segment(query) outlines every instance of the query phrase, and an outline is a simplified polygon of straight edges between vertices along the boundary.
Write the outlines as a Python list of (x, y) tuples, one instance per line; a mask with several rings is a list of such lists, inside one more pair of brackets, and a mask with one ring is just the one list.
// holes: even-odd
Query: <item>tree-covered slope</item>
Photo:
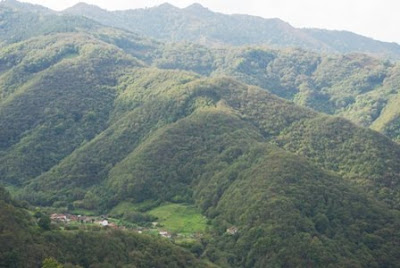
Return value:
[[(90, 188), (94, 191), (109, 177), (110, 170), (122, 161), (155, 131), (190, 115), (199, 107), (222, 102), (258, 129), (261, 135), (268, 141), (281, 141), (280, 134), (290, 131), (288, 143), (296, 143), (303, 138), (297, 136), (296, 131), (300, 125), (320, 116), (312, 111), (281, 100), (264, 91), (238, 83), (230, 79), (215, 79), (201, 78), (193, 74), (176, 71), (162, 71), (152, 68), (141, 68), (145, 66), (115, 46), (99, 41), (96, 37), (79, 34), (48, 36), (42, 40), (32, 40), (7, 47), (3, 55), (5, 66), (3, 76), (13, 81), (17, 78), (21, 86), (17, 83), (4, 84), (2, 104), (0, 108), (2, 129), (1, 134), (2, 138), (1, 167), (2, 181), (16, 185), (34, 181), (25, 196), (32, 201), (47, 204), (57, 201), (70, 202), (83, 199)], [(341, 124), (338, 130), (343, 136), (338, 139), (345, 140), (347, 127), (354, 133), (353, 142), (334, 150), (335, 159), (327, 159), (325, 148), (320, 148), (309, 159), (319, 162), (332, 161), (329, 165), (321, 165), (347, 178), (362, 179), (364, 187), (381, 199), (386, 199), (380, 192), (388, 188), (394, 191), (387, 203), (396, 207), (398, 196), (397, 183), (399, 171), (395, 164), (398, 158), (398, 147), (376, 133), (351, 125)], [(373, 150), (379, 152), (380, 159), (386, 159), (384, 164), (370, 158), (357, 164), (357, 168), (342, 158), (350, 153), (356, 154), (360, 143), (365, 144), (362, 132), (367, 132)], [(311, 130), (322, 136), (327, 120), (319, 120), (317, 125), (311, 124)], [(324, 133), (329, 140), (320, 139), (325, 146), (332, 139)], [(375, 167), (369, 172), (361, 171), (366, 166)], [(231, 66), (237, 72), (246, 68)], [(302, 155), (298, 149), (286, 148)], [(276, 62), (282, 62), (283, 58), (274, 58)], [(386, 174), (384, 167), (393, 169)], [(314, 146), (311, 141), (306, 146)], [(50, 52), (43, 57), (44, 51)], [(273, 55), (266, 52), (262, 55)], [(244, 65), (252, 63), (240, 62)]]
[[(321, 111), (344, 116), (396, 138), (396, 127), (390, 128), (397, 120), (398, 68), (396, 64), (357, 54), (329, 56), (295, 49), (281, 50), (265, 48), (228, 48), (212, 49), (193, 44), (164, 44), (146, 39), (126, 31), (98, 26), (72, 32), (50, 33), (0, 47), (0, 181), (8, 185), (19, 199), (60, 210), (70, 207), (108, 214), (118, 205), (129, 203), (144, 210), (165, 202), (197, 207), (209, 224), (199, 239), (197, 254), (223, 267), (285, 267), (300, 266), (325, 267), (396, 267), (399, 260), (399, 248), (400, 146), (384, 135), (340, 118), (317, 112)], [(0, 261), (21, 265), (28, 260), (38, 266), (43, 259), (52, 256), (60, 262), (78, 264), (85, 267), (106, 265), (167, 266), (180, 267), (202, 265), (190, 254), (166, 242), (135, 234), (115, 232), (66, 232), (41, 230), (28, 214), (1, 190), (4, 201), (0, 207), (4, 233)]]
[(190, 41), (206, 43), (215, 43), (239, 45), (252, 44), (263, 44), (290, 46), (301, 46), (302, 44), (314, 48), (319, 48), (325, 45), (294, 28), (288, 24), (278, 19), (264, 19), (256, 17), (241, 15), (236, 15), (230, 16), (213, 12), (205, 8), (198, 4), (194, 4), (184, 9), (180, 9), (167, 3), (161, 5), (153, 8), (122, 11), (107, 12), (95, 6), (80, 3), (64, 11), (65, 14), (80, 15), (89, 18), (107, 25), (132, 31), (164, 41)]
[[(233, 99), (221, 100), (217, 97), (204, 102), (204, 97), (212, 95), (210, 91), (195, 102), (201, 105), (190, 115), (155, 131), (122, 160), (111, 168), (103, 188), (86, 195), (84, 203), (98, 207), (106, 199), (110, 205), (127, 199), (139, 203), (147, 200), (181, 202), (194, 202), (210, 218), (215, 229), (214, 239), (204, 241), (206, 247), (205, 256), (223, 266), (263, 267), (269, 263), (278, 266), (327, 266), (391, 266), (397, 262), (396, 250), (398, 242), (396, 231), (398, 223), (397, 212), (390, 212), (386, 206), (374, 200), (362, 190), (356, 189), (355, 185), (362, 189), (361, 183), (344, 180), (333, 173), (323, 171), (303, 158), (288, 153), (266, 142), (272, 134), (261, 134), (263, 127), (254, 125), (250, 115), (247, 119), (228, 105), (235, 103)], [(208, 86), (202, 86), (209, 89), (218, 85), (222, 92), (216, 94), (222, 96), (224, 87), (231, 88), (236, 84), (231, 81), (217, 81)], [(226, 229), (234, 225), (239, 231), (233, 236), (226, 234)], [(49, 173), (45, 185), (51, 185), (51, 177), (58, 177), (57, 173)], [(350, 149), (338, 149), (335, 154), (342, 155)], [(266, 97), (261, 90), (257, 98)], [(365, 130), (373, 136), (378, 134)]]
[(163, 266), (170, 267), (208, 267), (188, 252), (164, 240), (130, 232), (112, 231), (63, 231), (55, 229), (48, 230), (49, 225), (41, 225), (39, 221), (48, 216), (42, 215), (39, 220), (31, 216), (29, 212), (18, 203), (12, 200), (4, 188), (0, 187), (0, 267), (40, 267), (44, 260), (52, 258), (62, 264), (66, 264), (70, 267), (127, 267), (159, 267)]
[(84, 35), (63, 34), (45, 37), (10, 46), (1, 53), (3, 72), (1, 76), (0, 123), (1, 128), (0, 139), (0, 154), (2, 165), (0, 173), (3, 180), (16, 184), (38, 175), (47, 170), (87, 140), (89, 140), (106, 127), (113, 100), (116, 95), (115, 83), (119, 73), (126, 68), (139, 65), (138, 61), (114, 47)]
[[(36, 17), (35, 22), (24, 22), (30, 27), (20, 27), (18, 23), (11, 23), (3, 29), (10, 32), (3, 34), (3, 39), (12, 42), (42, 33), (57, 32), (76, 32), (83, 31), (103, 41), (117, 46), (137, 58), (151, 65), (166, 69), (178, 69), (191, 71), (208, 76), (228, 75), (246, 83), (259, 86), (287, 99), (319, 111), (344, 117), (363, 126), (371, 127), (398, 141), (399, 133), (399, 119), (395, 110), (398, 88), (398, 66), (388, 61), (379, 60), (362, 54), (336, 55), (318, 54), (296, 49), (278, 50), (263, 47), (241, 48), (226, 48), (212, 49), (195, 44), (185, 43), (163, 44), (146, 39), (129, 32), (104, 27), (90, 20), (78, 17), (57, 15), (49, 10), (43, 11), (39, 8), (28, 7), (21, 3), (7, 1), (2, 3), (1, 10), (12, 15), (5, 16), (5, 22), (10, 21), (13, 16), (26, 20), (30, 16)], [(92, 6), (81, 4), (72, 10), (83, 10), (92, 14), (100, 13), (112, 20), (116, 15)], [(163, 5), (158, 8), (158, 19), (165, 15), (164, 9), (173, 10), (172, 15), (183, 11), (168, 5)], [(187, 9), (197, 14), (197, 8), (203, 11), (199, 13), (214, 13), (195, 5)], [(36, 23), (38, 32), (29, 30)], [(153, 8), (139, 11), (142, 12), (153, 12)], [(375, 52), (384, 50), (381, 46), (377, 46)], [(359, 37), (363, 44), (371, 42)], [(341, 35), (341, 32), (332, 32), (332, 36)], [(19, 35), (18, 39), (12, 39), (10, 35)], [(349, 39), (353, 34), (342, 34)], [(68, 20), (75, 20), (80, 23), (69, 23)], [(41, 31), (42, 27), (47, 27), (48, 31)], [(143, 15), (147, 20), (153, 16)], [(120, 23), (125, 23), (126, 19), (121, 19)], [(351, 42), (355, 47), (359, 47), (355, 42)], [(31, 8), (35, 12), (28, 12)], [(189, 21), (194, 20), (192, 16)]]
[[(192, 195), (196, 204), (201, 207), (207, 216), (213, 220), (217, 236), (207, 244), (206, 256), (221, 265), (245, 267), (290, 266), (374, 266), (394, 265), (397, 260), (395, 251), (391, 251), (391, 247), (398, 244), (398, 235), (394, 233), (398, 224), (396, 213), (389, 212), (384, 206), (373, 201), (357, 190), (346, 181), (320, 170), (303, 159), (289, 154), (263, 142), (263, 138), (255, 128), (240, 120), (235, 113), (225, 107), (218, 106), (214, 108), (205, 108), (157, 133), (111, 170), (109, 184), (112, 189), (116, 189), (116, 196), (133, 198), (137, 202), (150, 199), (177, 201), (187, 201)], [(232, 237), (226, 233), (226, 229), (234, 225), (240, 231)]]
[[(264, 267), (268, 262), (278, 266), (292, 265), (337, 266), (394, 265), (397, 260), (397, 212), (388, 210), (388, 206), (373, 199), (374, 195), (392, 206), (398, 193), (398, 185), (391, 185), (393, 191), (383, 197), (378, 194), (388, 190), (377, 179), (385, 170), (376, 159), (367, 156), (352, 163), (346, 162), (365, 142), (372, 154), (379, 155), (392, 170), (391, 181), (398, 181), (397, 163), (399, 146), (377, 133), (349, 124), (335, 124), (336, 133), (326, 127), (327, 118), (277, 98), (261, 89), (249, 87), (229, 79), (202, 80), (187, 74), (184, 84), (171, 84), (180, 77), (177, 72), (150, 69), (146, 83), (143, 78), (124, 91), (126, 117), (122, 116), (123, 110), (119, 109), (118, 118), (125, 121), (125, 129), (106, 131), (64, 160), (52, 170), (36, 178), (23, 194), (30, 200), (36, 202), (70, 202), (77, 198), (84, 198), (76, 204), (90, 209), (111, 206), (125, 200), (137, 203), (150, 200), (161, 202), (188, 202), (198, 205), (211, 220), (215, 229), (214, 238), (205, 240), (205, 256), (221, 266)], [(317, 131), (314, 137), (329, 148), (333, 147), (336, 158), (329, 158), (330, 152), (324, 148), (314, 147), (317, 158), (294, 149), (289, 145), (303, 142), (310, 147), (316, 145), (309, 140), (296, 136), (297, 124), (311, 124), (310, 129)], [(127, 110), (139, 110), (144, 105), (139, 101), (153, 103), (146, 120), (140, 121), (137, 114)], [(350, 142), (336, 147), (321, 138), (328, 134), (340, 137)], [(322, 163), (324, 159), (355, 168), (351, 171), (344, 167), (339, 170)], [(153, 118), (159, 118), (151, 129), (147, 127), (147, 135), (138, 135)], [(138, 130), (126, 139), (121, 139), (120, 132)], [(226, 229), (234, 225), (239, 231), (233, 236), (227, 234)], [(277, 145), (307, 157), (303, 158), (281, 150)], [(158, 99), (168, 102), (168, 97), (173, 99), (167, 109)], [(143, 77), (146, 70), (141, 70), (136, 77)], [(351, 139), (342, 132), (352, 132)], [(109, 159), (113, 156), (118, 156), (117, 161)], [(364, 167), (371, 167), (366, 174)], [(115, 152), (108, 151), (111, 145)], [(130, 103), (130, 98), (138, 99)], [(390, 147), (394, 154), (388, 153)], [(80, 192), (85, 195), (73, 195)]]
[(346, 31), (325, 30), (321, 29), (303, 29), (303, 31), (318, 40), (328, 44), (335, 48), (337, 52), (345, 53), (350, 52), (368, 53), (379, 56), (383, 56), (393, 54), (393, 55), (398, 54), (399, 49), (399, 45), (396, 43), (391, 43), (378, 41), (364, 36), (358, 35), (354, 33)]
[(84, 29), (94, 29), (98, 28), (98, 23), (82, 17), (55, 14), (48, 10), (40, 9), (36, 10), (25, 4), (18, 3), (18, 5), (8, 5), (9, 1), (0, 2), (0, 18), (1, 22), (0, 33), (0, 44), (4, 43), (8, 44), (24, 40), (39, 35), (57, 32), (75, 32)]
[[(227, 102), (231, 106), (235, 107), (255, 125), (265, 137), (270, 139), (298, 119), (310, 117), (314, 112), (300, 109), (291, 104), (278, 99), (270, 94), (259, 89), (253, 89), (229, 79), (220, 79), (212, 80), (200, 79), (193, 75), (171, 71), (161, 71), (154, 69), (143, 69), (136, 71), (128, 76), (129, 80), (123, 81), (127, 86), (115, 102), (114, 111), (110, 112), (112, 122), (106, 130), (64, 159), (60, 164), (36, 179), (32, 186), (36, 191), (28, 191), (25, 196), (37, 196), (45, 187), (47, 192), (40, 202), (54, 202), (54, 198), (63, 200), (66, 196), (71, 195), (79, 199), (79, 191), (75, 187), (81, 188), (92, 187), (100, 183), (106, 179), (111, 168), (122, 160), (144, 142), (153, 132), (189, 115), (201, 107), (210, 105), (215, 106), (217, 102)], [(50, 190), (55, 190), (53, 194), (49, 195)], [(61, 191), (65, 195), (60, 195)]]
[(346, 53), (351, 52), (360, 52), (398, 59), (400, 54), (400, 45), (393, 43), (387, 43), (378, 41), (352, 33), (336, 31), (305, 29), (298, 29), (279, 19), (266, 19), (258, 17), (245, 15), (228, 15), (214, 12), (198, 4), (194, 4), (186, 8), (180, 9), (167, 3), (151, 8), (110, 12), (95, 6), (80, 3), (64, 11), (63, 13), (84, 16), (106, 25), (132, 31), (161, 40), (172, 42), (181, 41), (188, 41), (205, 44), (223, 45), (267, 45), (279, 47), (298, 47), (317, 51)]
[(399, 208), (399, 177), (400, 171), (397, 162), (400, 156), (400, 151), (397, 144), (388, 139), (384, 136), (373, 131), (368, 131), (362, 128), (358, 128), (350, 122), (341, 118), (327, 117), (321, 117), (307, 121), (300, 121), (294, 124), (277, 138), (278, 142), (285, 149), (307, 157), (319, 166), (325, 169), (333, 171), (367, 189), (374, 194), (377, 198), (386, 202), (392, 207)]
[(261, 47), (213, 49), (187, 43), (161, 46), (154, 50), (151, 64), (160, 68), (188, 70), (204, 75), (211, 76), (227, 75), (245, 83), (261, 87), (279, 96), (293, 101), (297, 104), (308, 107), (318, 111), (344, 117), (357, 124), (377, 130), (396, 140), (398, 136), (398, 119), (397, 104), (399, 84), (399, 64), (385, 61), (361, 54), (335, 55), (319, 54), (303, 50), (293, 49), (279, 50)]
[[(363, 267), (368, 266), (377, 267), (397, 265), (398, 256), (391, 246), (399, 243), (399, 237), (395, 230), (398, 224), (397, 213), (388, 212), (381, 204), (376, 203), (342, 180), (318, 169), (301, 159), (270, 147), (259, 146), (246, 160), (241, 161), (242, 167), (237, 169), (236, 179), (221, 195), (218, 203), (211, 206), (208, 211), (216, 215), (213, 221), (220, 228), (219, 233), (223, 238), (214, 240), (215, 245), (214, 249), (222, 249), (227, 259), (236, 266), (245, 267)], [(231, 226), (237, 227), (237, 233), (231, 236), (224, 231)]]

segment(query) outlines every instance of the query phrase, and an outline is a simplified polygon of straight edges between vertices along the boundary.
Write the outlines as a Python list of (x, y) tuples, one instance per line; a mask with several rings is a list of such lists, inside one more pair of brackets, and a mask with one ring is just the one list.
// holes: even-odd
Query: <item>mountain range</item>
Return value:
[(198, 4), (193, 4), (185, 8), (181, 9), (167, 3), (151, 8), (109, 12), (96, 6), (80, 3), (63, 11), (64, 14), (81, 15), (106, 25), (136, 32), (157, 39), (170, 42), (185, 41), (200, 43), (206, 45), (233, 45), (237, 46), (246, 45), (266, 45), (280, 48), (285, 47), (298, 47), (311, 50), (330, 53), (335, 52), (343, 53), (354, 52), (359, 52), (399, 59), (400, 53), (400, 44), (382, 42), (346, 31), (332, 31), (316, 29), (298, 29), (279, 19), (267, 19), (246, 15), (228, 15), (214, 12)]
[[(87, 267), (132, 266), (144, 267), (157, 266), (164, 261), (170, 267), (398, 267), (400, 244), (400, 166), (398, 91), (400, 87), (396, 45), (369, 40), (364, 48), (348, 40), (364, 39), (356, 35), (320, 30), (296, 29), (279, 20), (269, 20), (247, 16), (218, 14), (196, 4), (182, 10), (166, 4), (151, 9), (110, 12), (83, 3), (59, 13), (40, 7), (8, 0), (0, 4), (0, 181), (12, 194), (0, 187), (1, 218), (0, 225), (0, 264), (7, 267), (37, 267), (50, 257), (63, 264)], [(206, 230), (195, 244), (185, 248), (171, 242), (145, 235), (116, 232), (48, 230), (40, 223), (45, 217), (34, 211), (36, 207), (64, 210), (71, 208), (106, 215), (122, 205), (130, 204), (121, 214), (135, 213), (146, 219), (151, 209), (170, 204), (192, 204), (208, 222)], [(317, 38), (341, 40), (336, 48)], [(351, 42), (355, 49), (348, 46), (342, 42)], [(247, 36), (233, 35), (234, 30)], [(342, 52), (341, 44), (350, 50)]]

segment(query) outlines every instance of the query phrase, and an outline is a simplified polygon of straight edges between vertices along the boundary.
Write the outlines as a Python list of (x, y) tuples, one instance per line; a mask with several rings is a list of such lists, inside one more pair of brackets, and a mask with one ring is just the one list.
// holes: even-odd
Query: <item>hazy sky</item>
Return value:
[(400, 31), (397, 26), (400, 26), (400, 0), (130, 0), (80, 0), (23, 0), (26, 2), (35, 3), (43, 5), (57, 10), (61, 10), (81, 1), (99, 6), (106, 9), (113, 10), (129, 9), (151, 7), (162, 3), (167, 2), (179, 7), (185, 7), (195, 2), (199, 3), (212, 10), (224, 13), (238, 13), (256, 15), (267, 18), (273, 18), (278, 17), (296, 27), (309, 27), (352, 31), (360, 34), (380, 40), (400, 43)]

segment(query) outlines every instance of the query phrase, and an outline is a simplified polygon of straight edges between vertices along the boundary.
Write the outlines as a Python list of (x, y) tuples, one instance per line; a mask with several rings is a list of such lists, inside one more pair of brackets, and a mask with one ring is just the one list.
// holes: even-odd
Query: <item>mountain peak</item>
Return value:
[(199, 3), (194, 3), (186, 7), (186, 9), (204, 9), (209, 10), (203, 6)]
[(174, 10), (179, 9), (177, 7), (167, 2), (166, 2), (162, 4), (157, 7), (158, 8), (166, 10), (172, 10), (172, 9)]
[(91, 9), (102, 10), (101, 8), (95, 5), (92, 5), (84, 2), (80, 2), (67, 9), (68, 10), (87, 10)]
[(209, 9), (205, 7), (198, 3), (194, 3), (190, 5), (183, 10), (188, 11), (194, 13), (209, 13), (210, 11)]
[(79, 2), (72, 6), (73, 7), (85, 7), (94, 6), (87, 3), (83, 2)]
[(2, 0), (1, 2), (0, 0), (0, 5), (6, 7), (15, 9), (20, 11), (37, 12), (50, 13), (53, 11), (45, 7), (39, 5), (22, 2), (15, 0)]

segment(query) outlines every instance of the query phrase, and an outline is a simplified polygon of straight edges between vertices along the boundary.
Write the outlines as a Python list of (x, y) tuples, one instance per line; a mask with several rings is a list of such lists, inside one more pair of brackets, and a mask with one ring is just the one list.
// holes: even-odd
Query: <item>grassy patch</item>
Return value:
[(137, 211), (138, 212), (145, 212), (153, 208), (158, 206), (160, 204), (156, 201), (150, 200), (148, 200), (141, 203), (135, 203), (137, 204), (127, 201), (125, 201), (121, 202), (110, 211), (109, 214), (113, 216), (121, 216), (125, 214), (125, 212)]
[(400, 100), (400, 96), (395, 96), (397, 97), (393, 97), (382, 111), (379, 117), (375, 120), (371, 126), (371, 129), (381, 132), (384, 131), (385, 127), (392, 121), (396, 119), (396, 118), (400, 116), (400, 110), (398, 104)]
[(158, 222), (164, 226), (164, 228), (170, 231), (180, 233), (187, 233), (204, 232), (206, 228), (206, 219), (199, 211), (196, 207), (188, 205), (178, 204), (166, 204), (150, 210), (148, 213), (159, 218)]
[(96, 216), (97, 214), (93, 211), (85, 209), (77, 208), (70, 212), (75, 215), (92, 216)]
[(21, 189), (16, 186), (10, 184), (8, 185), (3, 185), (8, 192), (9, 192), (11, 196), (15, 196), (18, 192)]
[(109, 214), (115, 216), (119, 216), (124, 214), (125, 212), (130, 211), (136, 211), (137, 209), (137, 205), (129, 202), (121, 202), (110, 211)]

